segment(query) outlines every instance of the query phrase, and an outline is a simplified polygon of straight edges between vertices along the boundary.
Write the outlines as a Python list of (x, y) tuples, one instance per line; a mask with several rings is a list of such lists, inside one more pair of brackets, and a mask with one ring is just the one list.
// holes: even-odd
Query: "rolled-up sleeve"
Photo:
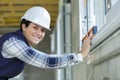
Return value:
[(38, 50), (34, 49), (33, 47), (29, 46), (24, 42), (15, 38), (12, 38), (8, 40), (3, 44), (2, 55), (3, 53), (4, 57), (9, 58), (17, 57), (19, 59), (29, 64), (37, 67), (49, 69), (62, 68), (68, 66), (70, 66), (80, 63), (83, 59), (82, 55), (80, 54), (71, 53), (62, 55), (52, 54), (47, 54)]

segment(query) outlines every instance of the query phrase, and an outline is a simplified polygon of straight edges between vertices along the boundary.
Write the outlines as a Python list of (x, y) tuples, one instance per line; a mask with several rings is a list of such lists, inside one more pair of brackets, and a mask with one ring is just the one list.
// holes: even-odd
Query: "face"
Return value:
[(22, 24), (23, 35), (25, 36), (30, 46), (31, 45), (35, 45), (39, 43), (41, 40), (42, 42), (42, 38), (43, 39), (45, 35), (46, 29), (33, 23), (30, 23), (28, 27), (25, 26), (25, 24)]

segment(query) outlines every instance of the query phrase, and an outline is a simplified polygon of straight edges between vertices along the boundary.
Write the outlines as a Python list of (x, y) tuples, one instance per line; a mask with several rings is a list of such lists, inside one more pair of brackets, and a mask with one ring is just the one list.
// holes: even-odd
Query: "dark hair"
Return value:
[(20, 23), (20, 29), (22, 32), (22, 24), (26, 24), (25, 25), (27, 28), (31, 22), (25, 19), (22, 19)]

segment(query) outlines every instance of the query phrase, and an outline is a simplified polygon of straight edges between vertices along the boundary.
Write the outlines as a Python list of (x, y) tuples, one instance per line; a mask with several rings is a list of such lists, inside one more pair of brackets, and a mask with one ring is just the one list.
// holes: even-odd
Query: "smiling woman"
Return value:
[(33, 7), (29, 9), (28, 9), (21, 19), (22, 19), (20, 27), (23, 32), (23, 34), (26, 38), (29, 44), (30, 45), (37, 44), (44, 38), (45, 34), (45, 30), (50, 30), (50, 16), (47, 10), (42, 7), (35, 6), (37, 7)]
[[(75, 54), (77, 53), (70, 53), (62, 55), (51, 54), (49, 55), (46, 53), (40, 51), (32, 47), (32, 45), (36, 45), (41, 41), (42, 41), (45, 35), (45, 31), (48, 30), (50, 30), (50, 16), (46, 9), (42, 7), (38, 6), (35, 6), (27, 10), (21, 19), (22, 19), (20, 25), (21, 23), (20, 28), (22, 28), (17, 30), (17, 31), (4, 34), (0, 39), (0, 76), (0, 80), (8, 80), (8, 79), (16, 76), (20, 73), (21, 73), (24, 68), (25, 64), (26, 63), (31, 65), (34, 66), (45, 69), (53, 69), (64, 68), (68, 66), (72, 66), (81, 62), (82, 60), (83, 62), (83, 58), (87, 56), (89, 52), (90, 48), (90, 38), (88, 37), (84, 40), (83, 49), (82, 47), (81, 53)], [(36, 15), (33, 14), (35, 13)]]
[(25, 27), (27, 26), (23, 24), (22, 26), (23, 34), (26, 38), (30, 46), (31, 45), (35, 45), (39, 43), (41, 40), (42, 42), (43, 37), (44, 39), (45, 33), (45, 28), (44, 28), (33, 23), (30, 23), (28, 27)]

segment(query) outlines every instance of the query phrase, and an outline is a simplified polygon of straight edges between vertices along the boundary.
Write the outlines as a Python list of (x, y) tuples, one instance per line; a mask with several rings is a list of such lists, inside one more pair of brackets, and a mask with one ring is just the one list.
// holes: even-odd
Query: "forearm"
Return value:
[[(50, 69), (59, 68), (65, 67), (67, 66), (71, 66), (75, 64), (78, 64), (81, 60), (82, 62), (82, 55), (80, 54), (76, 54), (70, 53), (72, 54), (57, 55), (58, 54), (53, 55), (49, 55), (45, 53), (39, 51), (26, 45), (26, 44), (18, 40), (14, 40), (16, 41), (9, 41), (4, 44), (4, 52), (6, 52), (6, 54), (12, 56), (12, 57), (16, 57), (24, 62), (29, 63), (27, 64), (33, 65), (37, 67)], [(10, 46), (13, 45), (15, 46)]]
[(68, 66), (73, 66), (71, 65), (77, 64), (83, 60), (82, 57), (82, 55), (80, 54), (73, 54), (75, 53), (61, 55), (53, 54), (55, 55), (51, 54), (53, 55), (49, 55), (45, 53), (38, 51), (34, 50), (35, 52), (39, 52), (33, 57), (36, 57), (36, 60), (31, 60), (35, 62), (30, 62), (29, 64), (39, 67), (44, 68), (50, 69), (61, 68)]

